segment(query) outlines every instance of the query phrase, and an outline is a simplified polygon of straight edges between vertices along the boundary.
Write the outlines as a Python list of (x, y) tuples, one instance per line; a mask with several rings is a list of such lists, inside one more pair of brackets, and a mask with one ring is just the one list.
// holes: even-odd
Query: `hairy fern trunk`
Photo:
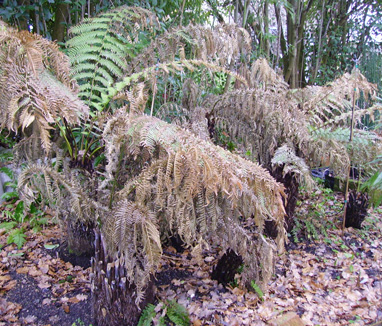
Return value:
[(105, 241), (102, 234), (99, 230), (95, 232), (95, 257), (92, 261), (92, 283), (93, 313), (96, 324), (100, 325), (115, 326), (113, 325), (135, 326), (138, 322), (143, 308), (149, 303), (153, 303), (155, 296), (155, 289), (152, 277), (149, 283), (144, 290), (144, 299), (138, 304), (136, 304), (137, 298), (137, 285), (127, 282), (127, 271), (123, 261), (123, 257), (114, 259), (108, 254)]
[(67, 221), (67, 240), (68, 248), (69, 252), (74, 254), (78, 256), (94, 256), (94, 233), (93, 231), (94, 225), (90, 224), (86, 224), (78, 222), (77, 223), (73, 217)]
[[(278, 166), (270, 170), (270, 173), (276, 180), (284, 185), (285, 189), (286, 198), (283, 198), (283, 202), (285, 207), (285, 211), (286, 215), (285, 220), (285, 228), (289, 233), (293, 228), (294, 224), (294, 220), (293, 216), (295, 211), (298, 195), (299, 189), (299, 181), (297, 176), (295, 172), (289, 172), (284, 175), (283, 171), (284, 167), (282, 166)], [(275, 227), (269, 224), (266, 224), (265, 232), (271, 237), (278, 236), (273, 234)]]

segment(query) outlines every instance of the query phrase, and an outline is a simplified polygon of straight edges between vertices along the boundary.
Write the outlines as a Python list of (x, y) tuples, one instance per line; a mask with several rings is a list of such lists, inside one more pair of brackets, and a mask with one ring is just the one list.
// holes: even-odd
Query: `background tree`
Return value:
[(380, 32), (381, 12), (379, 2), (370, 0), (362, 1), (315, 1), (286, 0), (272, 1), (267, 0), (245, 1), (238, 0), (236, 1), (226, 1), (220, 8), (216, 2), (211, 1), (207, 2), (212, 9), (211, 13), (215, 15), (218, 20), (229, 16), (231, 20), (240, 24), (245, 20), (245, 27), (251, 35), (256, 56), (264, 56), (272, 63), (272, 67), (282, 68), (284, 78), (292, 88), (304, 86), (308, 84), (323, 84), (350, 69), (354, 64), (353, 59), (360, 56), (371, 45), (382, 42), (376, 37)]

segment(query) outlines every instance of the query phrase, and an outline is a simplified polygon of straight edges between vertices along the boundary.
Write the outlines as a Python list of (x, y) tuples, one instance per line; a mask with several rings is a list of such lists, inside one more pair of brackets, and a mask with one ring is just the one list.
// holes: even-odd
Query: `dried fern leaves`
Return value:
[[(120, 225), (124, 221), (118, 212), (127, 199), (133, 201), (141, 207), (147, 207), (156, 215), (161, 228), (170, 234), (177, 233), (185, 243), (196, 247), (206, 241), (213, 243), (219, 243), (226, 248), (230, 247), (242, 256), (248, 268), (244, 275), (244, 280), (254, 280), (263, 284), (267, 282), (273, 267), (273, 253), (278, 250), (282, 251), (286, 237), (284, 228), (283, 187), (274, 180), (265, 169), (254, 163), (244, 159), (206, 141), (201, 140), (185, 130), (152, 117), (144, 116), (129, 116), (121, 112), (107, 123), (104, 135), (108, 164), (106, 168), (107, 176), (103, 188), (118, 176), (119, 180), (131, 180), (120, 184), (120, 189), (114, 196), (113, 211), (108, 219), (112, 219), (114, 225)], [(279, 233), (275, 241), (264, 238), (263, 231), (265, 220), (272, 220)], [(252, 231), (245, 229), (242, 224), (244, 220), (248, 222)], [(110, 239), (116, 239), (111, 233), (105, 235)], [(120, 243), (115, 248), (119, 248), (124, 245)], [(130, 176), (122, 178), (124, 174)]]
[[(31, 34), (25, 31), (18, 32), (11, 28), (7, 27), (0, 29), (0, 128), (7, 128), (16, 132), (20, 129), (28, 138), (33, 133), (33, 137), (39, 139), (42, 149), (49, 153), (51, 144), (49, 132), (58, 119), (66, 119), (69, 124), (79, 123), (79, 116), (87, 114), (87, 107), (76, 97), (76, 83), (71, 79), (68, 58), (59, 50), (57, 45), (35, 34)], [(36, 143), (33, 138), (29, 138), (31, 145)], [(34, 147), (34, 151), (41, 152), (38, 148)], [(27, 138), (23, 142), (28, 142)]]

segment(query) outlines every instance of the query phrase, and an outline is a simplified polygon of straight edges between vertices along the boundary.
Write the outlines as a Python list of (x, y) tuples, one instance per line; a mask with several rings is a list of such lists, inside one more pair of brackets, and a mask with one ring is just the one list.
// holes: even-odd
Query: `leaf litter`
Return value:
[[(297, 243), (290, 242), (287, 246), (288, 251), (277, 259), (276, 271), (267, 291), (261, 299), (254, 291), (249, 291), (242, 286), (239, 273), (235, 284), (225, 287), (209, 277), (220, 253), (217, 247), (203, 252), (204, 264), (198, 264), (187, 249), (180, 253), (171, 247), (165, 249), (162, 266), (157, 275), (157, 301), (175, 300), (188, 309), (192, 325), (369, 325), (382, 320), (382, 267), (381, 210), (370, 210), (369, 218), (364, 222), (364, 230), (346, 229), (343, 238), (340, 230), (334, 228), (327, 230), (327, 234), (314, 240), (307, 236)], [(62, 231), (55, 224), (51, 224), (37, 234), (30, 230), (26, 232), (27, 241), (20, 250), (14, 245), (6, 245), (6, 235), (1, 235), (0, 244), (3, 248), (0, 252), (0, 325), (71, 325), (79, 318), (87, 325), (91, 324), (91, 298), (89, 278), (89, 270), (62, 260), (56, 255), (57, 241), (62, 235)], [(283, 320), (294, 320), (289, 323)]]

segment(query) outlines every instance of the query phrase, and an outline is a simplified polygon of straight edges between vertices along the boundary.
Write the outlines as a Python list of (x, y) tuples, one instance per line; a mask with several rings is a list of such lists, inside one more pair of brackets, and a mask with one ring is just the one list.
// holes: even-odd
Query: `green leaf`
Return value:
[(12, 222), (4, 222), (0, 224), (0, 229), (4, 229), (8, 232), (17, 226), (18, 223), (14, 221), (10, 221)]
[(11, 179), (13, 180), (14, 178), (14, 173), (10, 168), (6, 167), (2, 167), (0, 168), (0, 172), (1, 172), (5, 174)]
[(19, 196), (17, 192), (15, 191), (11, 191), (13, 192), (7, 192), (3, 194), (0, 198), (5, 200), (6, 201), (10, 201), (10, 200), (19, 198)]
[(18, 222), (23, 222), (24, 220), (24, 202), (22, 201), (20, 201), (17, 205), (15, 209), (14, 215), (14, 219)]
[(59, 247), (59, 244), (44, 244), (44, 248), (48, 250), (52, 250), (55, 249)]
[(17, 245), (18, 249), (20, 249), (26, 241), (26, 237), (24, 228), (20, 228), (22, 229), (17, 229), (11, 232), (8, 237), (7, 239), (7, 243), (9, 244), (14, 243)]
[(260, 287), (252, 280), (251, 283), (251, 285), (254, 290), (261, 300), (262, 302), (263, 300), (264, 294)]

